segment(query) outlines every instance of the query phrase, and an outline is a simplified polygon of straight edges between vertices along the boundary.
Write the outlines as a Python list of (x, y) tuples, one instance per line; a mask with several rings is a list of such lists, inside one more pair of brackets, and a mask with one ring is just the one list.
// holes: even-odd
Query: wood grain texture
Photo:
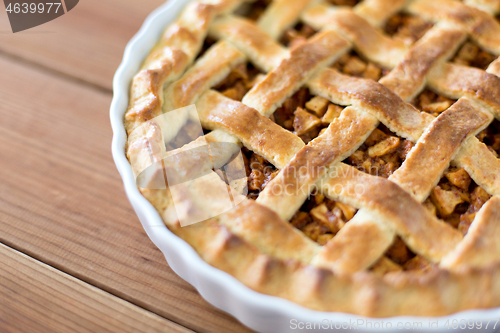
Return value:
[(112, 90), (112, 78), (122, 58), (126, 44), (138, 30), (149, 13), (166, 1), (164, 0), (133, 1), (115, 0), (83, 0), (74, 9), (57, 19), (37, 27), (12, 35), (4, 5), (0, 6), (0, 51), (32, 62), (109, 90)]
[(29, 257), (0, 243), (0, 261), (2, 265), (0, 272), (0, 325), (3, 333), (16, 332), (54, 332), (164, 332), (187, 333), (192, 331), (92, 286)]
[(230, 316), (214, 308), (204, 301), (192, 287), (178, 277), (168, 266), (162, 254), (146, 236), (124, 193), (122, 184), (112, 160), (110, 151), (111, 135), (108, 112), (112, 94), (84, 86), (0, 56), (0, 213), (0, 242), (27, 254), (80, 279), (182, 325), (201, 332), (244, 332), (249, 331)]

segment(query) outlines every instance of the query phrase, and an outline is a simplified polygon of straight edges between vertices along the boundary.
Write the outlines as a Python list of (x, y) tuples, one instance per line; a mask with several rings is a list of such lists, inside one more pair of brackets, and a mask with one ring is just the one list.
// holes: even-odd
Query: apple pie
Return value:
[[(131, 82), (130, 101), (123, 121), (129, 137), (126, 152), (135, 174), (147, 180), (138, 184), (143, 195), (153, 204), (170, 230), (191, 245), (207, 263), (226, 272), (256, 291), (283, 298), (315, 310), (344, 312), (379, 317), (402, 315), (439, 316), (466, 309), (500, 307), (500, 59), (500, 0), (324, 0), (210, 0), (190, 2), (172, 25), (168, 26)], [(232, 181), (225, 176), (235, 155), (240, 157), (234, 164), (244, 175)], [(231, 209), (225, 209), (217, 192), (222, 189), (230, 196)], [(181, 223), (190, 218), (198, 223)]]

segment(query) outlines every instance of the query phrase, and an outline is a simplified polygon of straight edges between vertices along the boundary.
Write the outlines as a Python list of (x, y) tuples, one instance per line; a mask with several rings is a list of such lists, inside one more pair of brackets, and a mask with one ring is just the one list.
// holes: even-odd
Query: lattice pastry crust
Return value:
[[(370, 316), (421, 315), (443, 315), (467, 309), (500, 306), (500, 213), (500, 160), (475, 136), (495, 119), (500, 118), (500, 60), (493, 61), (486, 71), (448, 62), (467, 37), (492, 54), (500, 55), (500, 25), (493, 17), (500, 12), (500, 0), (415, 0), (411, 1), (365, 0), (351, 8), (313, 0), (273, 0), (256, 22), (234, 15), (244, 0), (208, 0), (189, 4), (175, 23), (168, 27), (132, 82), (129, 107), (124, 121), (129, 137), (127, 154), (135, 172), (139, 173), (165, 153), (165, 143), (171, 139), (162, 134), (161, 127), (147, 121), (159, 115), (192, 104), (196, 105), (202, 126), (211, 131), (203, 137), (208, 142), (231, 142), (251, 150), (273, 164), (280, 171), (255, 200), (245, 199), (233, 210), (192, 226), (181, 227), (171, 210), (172, 202), (168, 189), (140, 190), (162, 216), (169, 229), (192, 245), (206, 262), (229, 273), (256, 291), (285, 298), (316, 310), (341, 311)], [(451, 164), (465, 169), (472, 179), (493, 197), (479, 210), (466, 236), (431, 213), (422, 204)], [(299, 137), (268, 119), (288, 98), (304, 86), (314, 94), (346, 108), (320, 135), (306, 145)], [(351, 205), (360, 210), (325, 246), (312, 241), (288, 222), (304, 203), (310, 193), (298, 190), (316, 184), (324, 197)], [(342, 162), (361, 146), (379, 124), (415, 144), (402, 165), (387, 179), (364, 173)], [(400, 272), (380, 276), (368, 270), (381, 258), (397, 236), (416, 254), (435, 264), (436, 268), (424, 273)], [(381, 28), (392, 15), (402, 11), (424, 18), (435, 24), (420, 40), (409, 46), (383, 33)], [(237, 66), (248, 61), (265, 74), (246, 94), (241, 102), (230, 99), (213, 89)], [(377, 81), (345, 75), (332, 68), (332, 64), (351, 49), (390, 72)], [(409, 104), (425, 87), (458, 101), (435, 118)], [(319, 31), (303, 43), (290, 49), (277, 42), (283, 32), (300, 21)], [(186, 202), (191, 212), (201, 211), (215, 202), (207, 192), (205, 200)], [(207, 35), (217, 41), (201, 57), (197, 58)], [(215, 151), (213, 158), (223, 164), (235, 152)], [(201, 172), (205, 165), (179, 161), (191, 173)], [(173, 119), (168, 130), (182, 127), (187, 119)], [(203, 189), (193, 186), (189, 189), (199, 195), (205, 193)], [(185, 150), (198, 144), (196, 140), (178, 150)], [(298, 174), (292, 171), (303, 168), (309, 172)], [(355, 190), (360, 183), (365, 189), (362, 193)], [(273, 191), (278, 187), (287, 187), (288, 191)]]

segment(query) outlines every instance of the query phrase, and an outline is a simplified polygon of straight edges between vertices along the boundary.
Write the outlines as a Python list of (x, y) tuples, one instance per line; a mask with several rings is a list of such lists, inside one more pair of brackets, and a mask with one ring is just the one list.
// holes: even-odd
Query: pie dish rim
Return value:
[[(112, 152), (115, 163), (123, 180), (126, 193), (146, 232), (155, 245), (162, 251), (172, 269), (185, 280), (194, 286), (209, 303), (231, 314), (250, 328), (260, 331), (288, 331), (290, 327), (290, 319), (306, 322), (320, 322), (324, 319), (341, 322), (368, 318), (363, 316), (337, 312), (325, 312), (309, 309), (285, 299), (256, 292), (229, 274), (206, 263), (187, 242), (174, 234), (167, 228), (159, 214), (150, 202), (141, 194), (136, 185), (130, 164), (125, 154), (125, 148), (127, 137), (124, 126), (123, 116), (129, 103), (129, 85), (144, 59), (155, 44), (165, 27), (172, 23), (188, 2), (181, 0), (169, 0), (150, 14), (139, 31), (128, 43), (121, 63), (114, 76), (113, 85), (114, 94), (110, 110), (110, 118), (113, 131)], [(463, 319), (486, 320), (500, 315), (500, 307), (483, 310), (469, 310), (442, 317), (426, 317), (404, 316), (369, 319), (374, 322), (379, 321), (392, 322), (394, 328), (398, 322), (419, 320), (426, 322), (428, 318), (438, 319), (442, 325), (447, 319)]]

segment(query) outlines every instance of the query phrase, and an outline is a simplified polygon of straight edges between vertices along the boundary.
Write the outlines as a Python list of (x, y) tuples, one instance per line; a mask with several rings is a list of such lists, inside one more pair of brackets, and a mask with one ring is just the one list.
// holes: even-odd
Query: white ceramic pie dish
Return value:
[[(481, 332), (500, 332), (500, 320), (495, 324), (496, 318), (500, 318), (500, 308), (460, 312), (451, 316), (430, 318), (414, 317), (368, 318), (350, 314), (314, 311), (283, 299), (258, 293), (250, 289), (228, 274), (211, 266), (201, 259), (191, 246), (168, 230), (157, 211), (142, 195), (137, 188), (131, 167), (125, 155), (126, 134), (123, 124), (123, 117), (129, 103), (129, 88), (133, 77), (137, 72), (143, 60), (160, 37), (164, 28), (173, 22), (187, 2), (186, 0), (171, 0), (150, 14), (140, 30), (127, 45), (123, 60), (115, 75), (113, 83), (114, 96), (111, 106), (110, 115), (113, 132), (112, 153), (117, 167), (123, 179), (126, 193), (146, 232), (156, 246), (162, 251), (173, 270), (180, 276), (195, 287), (206, 300), (215, 306), (231, 314), (247, 326), (260, 332), (309, 332), (331, 330), (350, 330), (362, 332), (381, 331), (385, 332), (414, 331), (443, 332), (462, 327), (478, 332), (479, 321), (483, 321)], [(484, 326), (490, 321), (487, 330)]]

